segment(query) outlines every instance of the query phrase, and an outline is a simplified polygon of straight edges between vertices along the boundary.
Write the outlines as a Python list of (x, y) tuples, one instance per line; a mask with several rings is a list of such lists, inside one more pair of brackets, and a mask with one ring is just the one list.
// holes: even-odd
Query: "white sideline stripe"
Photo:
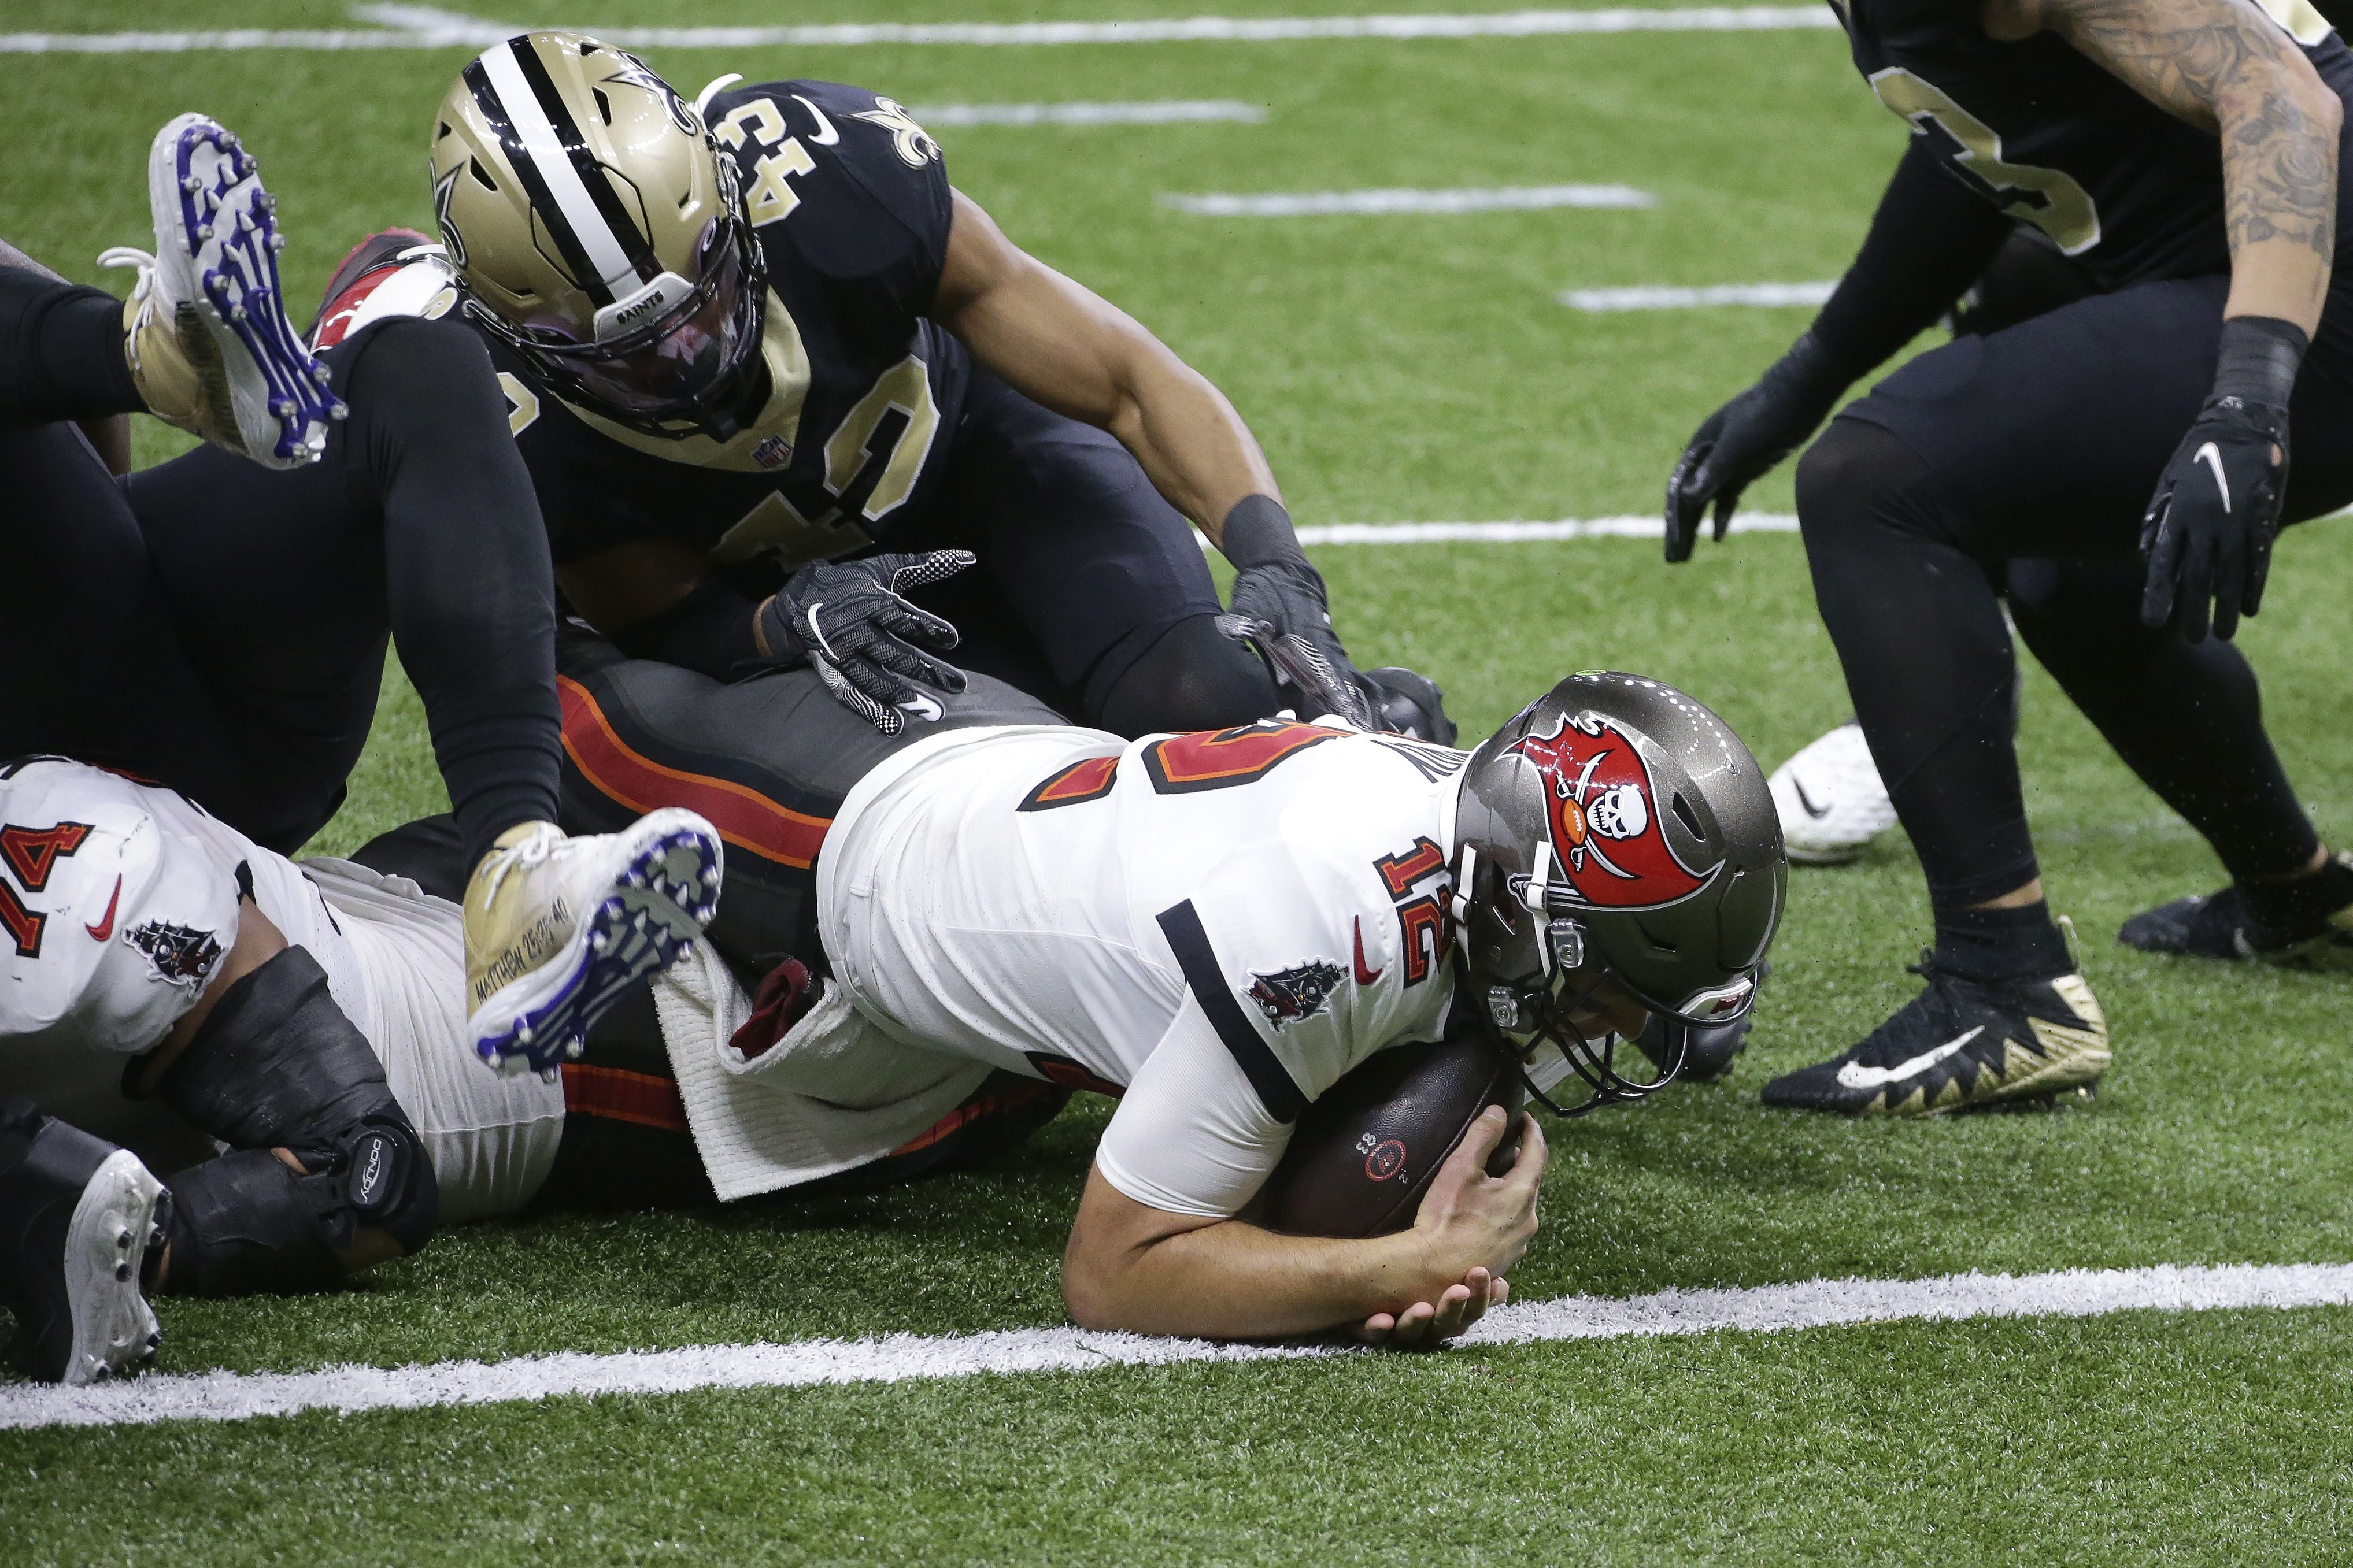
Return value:
[[(1600, 537), (1656, 539), (1663, 536), (1663, 520), (1655, 513), (1548, 521), (1422, 521), (1307, 525), (1296, 529), (1303, 544), (1391, 545), (1450, 542), (1511, 542), (1573, 540)], [(1731, 532), (1797, 532), (1799, 526), (1795, 514), (1737, 512), (1729, 523)]]
[[(1234, 1345), (1059, 1328), (947, 1336), (897, 1335), (858, 1341), (826, 1340), (599, 1354), (567, 1352), (488, 1363), (470, 1361), (385, 1369), (343, 1365), (305, 1373), (153, 1375), (86, 1388), (0, 1388), (0, 1429), (143, 1424), (172, 1420), (227, 1421), (321, 1409), (344, 1412), (503, 1403), (566, 1395), (660, 1394), (708, 1389), (806, 1386), (1210, 1362), (1249, 1362), (1358, 1353), (1342, 1348)], [(1774, 1331), (1873, 1322), (2093, 1316), (2132, 1310), (2186, 1311), (2353, 1304), (2353, 1265), (2173, 1267), (2063, 1271), (2023, 1276), (1968, 1274), (1915, 1280), (1823, 1280), (1731, 1289), (1672, 1290), (1633, 1299), (1572, 1298), (1499, 1308), (1460, 1342), (1469, 1346), (1746, 1331)]]
[(1165, 205), (1197, 216), (1261, 217), (1349, 215), (1393, 216), (1561, 208), (1649, 208), (1658, 202), (1652, 194), (1620, 184), (1567, 184), (1545, 186), (1440, 189), (1368, 189), (1314, 193), (1162, 195), (1158, 199)]
[(1642, 286), (1565, 290), (1556, 296), (1560, 303), (1585, 311), (1599, 312), (1735, 306), (1769, 307), (1818, 306), (1825, 302), (1836, 288), (1836, 280), (1813, 282), (1739, 284), (1699, 287)]
[[(1204, 42), (1268, 42), (1362, 38), (1397, 40), (1527, 37), (1662, 31), (1752, 31), (1835, 27), (1837, 20), (1824, 5), (1720, 5), (1657, 9), (1532, 10), (1475, 15), (1387, 15), (1287, 18), (1196, 17), (1092, 22), (872, 24), (594, 29), (600, 37), (630, 47), (853, 47), (881, 45), (1038, 46)], [(385, 25), (372, 28), (0, 33), (0, 53), (177, 53), (208, 50), (281, 49), (311, 51), (484, 47), (512, 34), (501, 24), (418, 5), (354, 6), (358, 17)]]
[(925, 126), (960, 127), (990, 126), (1149, 124), (1221, 121), (1252, 123), (1264, 121), (1269, 116), (1265, 107), (1235, 100), (1177, 100), (994, 104), (947, 104), (910, 107), (909, 114)]

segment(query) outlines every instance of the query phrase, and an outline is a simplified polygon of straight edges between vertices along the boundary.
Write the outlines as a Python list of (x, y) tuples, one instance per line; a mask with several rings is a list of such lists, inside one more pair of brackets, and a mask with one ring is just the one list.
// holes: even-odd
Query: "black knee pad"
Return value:
[(1178, 620), (1098, 696), (1091, 689), (1083, 715), (1089, 723), (1131, 737), (1155, 732), (1220, 729), (1254, 722), (1282, 707), (1272, 678), (1257, 654), (1217, 628), (1218, 616), (1205, 614)]
[[(235, 1256), (187, 1263), (199, 1279), (216, 1273), (242, 1289), (315, 1289), (322, 1267), (364, 1226), (387, 1233), (409, 1253), (427, 1245), (438, 1217), (438, 1183), (419, 1136), (388, 1086), (379, 1059), (329, 993), (325, 974), (307, 950), (290, 947), (231, 986), (160, 1084), (160, 1098), (196, 1126), (241, 1152), (175, 1176), (174, 1195), (188, 1183), (195, 1196), (180, 1201), (187, 1246), (201, 1254), (216, 1239)], [(306, 1167), (299, 1175), (268, 1152), (282, 1146)], [(174, 1275), (183, 1268), (183, 1248), (174, 1246)]]

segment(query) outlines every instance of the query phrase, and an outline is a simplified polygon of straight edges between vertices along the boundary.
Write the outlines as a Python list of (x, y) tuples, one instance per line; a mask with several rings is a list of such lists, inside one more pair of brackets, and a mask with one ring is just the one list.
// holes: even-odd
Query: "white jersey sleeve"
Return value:
[(12, 765), (0, 775), (0, 1036), (45, 1037), (131, 1056), (151, 1048), (195, 1005), (236, 940), (240, 888), (237, 861), (212, 840), (204, 814), (176, 795), (75, 763), (40, 758)]
[(1122, 1100), (1096, 1151), (1094, 1163), (1113, 1187), (1135, 1202), (1166, 1212), (1219, 1219), (1231, 1217), (1251, 1199), (1279, 1162), (1293, 1130), (1292, 1124), (1276, 1120), (1197, 1001), (1189, 996)]
[(1396, 921), (1389, 904), (1370, 902), (1370, 872), (1331, 862), (1293, 838), (1269, 837), (1242, 844), (1198, 882), (1191, 896), (1161, 912), (1157, 922), (1188, 988), (1186, 1005), (1136, 1076), (1097, 1153), (1104, 1176), (1130, 1198), (1169, 1212), (1227, 1217), (1247, 1203), (1280, 1160), (1298, 1117), (1341, 1077), (1379, 1048), (1414, 1035), (1404, 1016), (1420, 997), (1407, 998), (1398, 982)]

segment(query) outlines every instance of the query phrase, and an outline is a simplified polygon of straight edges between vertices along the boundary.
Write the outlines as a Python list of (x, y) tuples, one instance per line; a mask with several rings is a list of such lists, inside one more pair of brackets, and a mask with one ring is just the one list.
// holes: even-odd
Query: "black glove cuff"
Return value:
[(807, 651), (792, 621), (786, 594), (781, 589), (761, 606), (756, 618), (769, 651), (767, 657), (777, 664), (794, 664), (805, 657)]
[(1286, 509), (1271, 497), (1255, 493), (1237, 503), (1223, 519), (1220, 550), (1238, 570), (1265, 565), (1288, 564), (1303, 568), (1320, 584), (1303, 550)]
[(2309, 341), (2307, 334), (2291, 322), (2270, 317), (2242, 316), (2222, 322), (2218, 367), (2213, 388), (2214, 401), (2235, 399), (2251, 408), (2284, 416)]

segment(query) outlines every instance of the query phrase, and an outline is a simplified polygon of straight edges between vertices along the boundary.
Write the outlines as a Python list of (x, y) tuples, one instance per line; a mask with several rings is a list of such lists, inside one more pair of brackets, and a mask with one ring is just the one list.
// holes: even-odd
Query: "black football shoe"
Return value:
[[(2147, 952), (2327, 970), (2353, 970), (2353, 901), (2328, 913), (2313, 913), (2299, 921), (2284, 922), (2258, 916), (2238, 884), (2208, 895), (2185, 898), (2137, 914), (2122, 924), (2117, 938), (2124, 944)], [(2353, 857), (2340, 852), (2320, 876), (2353, 877)]]
[(153, 1355), (163, 1337), (144, 1293), (144, 1266), (150, 1247), (159, 1252), (170, 1199), (159, 1182), (134, 1155), (55, 1119), (44, 1117), (23, 1100), (0, 1101), (0, 1294), (17, 1320), (12, 1356), (22, 1372), (41, 1382), (84, 1385), (122, 1372)]
[(2035, 981), (1981, 982), (1942, 971), (1926, 952), (1911, 971), (1928, 982), (1923, 992), (1856, 1046), (1841, 1056), (1770, 1081), (1761, 1092), (1766, 1106), (1859, 1114), (1924, 1115), (1977, 1106), (2043, 1099), (2094, 1082), (2111, 1063), (2108, 1030), (2101, 1008), (2079, 972)]

